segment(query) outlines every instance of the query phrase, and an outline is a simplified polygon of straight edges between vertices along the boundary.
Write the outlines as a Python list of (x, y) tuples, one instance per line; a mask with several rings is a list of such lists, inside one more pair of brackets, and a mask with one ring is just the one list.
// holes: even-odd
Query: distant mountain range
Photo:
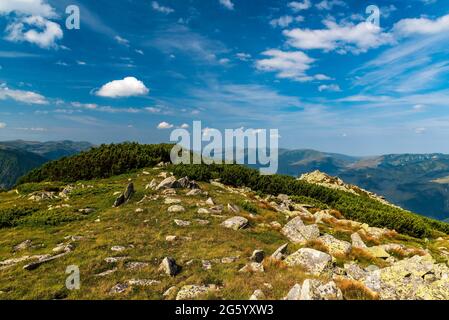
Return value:
[(297, 176), (311, 171), (318, 170), (333, 176), (338, 176), (346, 182), (360, 187), (385, 197), (389, 201), (404, 208), (423, 215), (441, 220), (449, 221), (449, 155), (441, 154), (397, 154), (369, 157), (354, 157), (338, 154), (328, 153), (311, 150), (279, 150), (279, 173)]
[[(321, 152), (313, 150), (294, 150), (280, 149), (279, 154), (279, 169), (278, 173), (295, 176), (318, 170), (332, 176), (337, 176), (347, 183), (355, 185), (384, 197), (390, 202), (408, 210), (430, 217), (441, 220), (449, 221), (449, 155), (441, 154), (404, 154), (367, 157), (354, 157), (341, 154)], [(72, 155), (91, 148), (92, 144), (85, 142), (59, 141), (55, 142), (34, 142), (18, 140), (14, 141), (0, 142), (0, 188), (10, 188), (16, 183), (17, 179), (31, 170), (49, 161)]]
[(11, 141), (0, 142), (0, 188), (10, 188), (16, 183), (17, 179), (33, 169), (51, 160), (55, 160), (63, 157), (72, 155), (88, 149), (93, 146), (87, 142), (60, 141), (46, 142), (36, 142), (19, 140)]

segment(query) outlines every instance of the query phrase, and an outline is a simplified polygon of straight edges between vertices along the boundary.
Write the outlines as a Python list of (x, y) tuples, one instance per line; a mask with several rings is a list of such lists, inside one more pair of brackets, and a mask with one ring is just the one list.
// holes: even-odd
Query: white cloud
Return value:
[(308, 81), (311, 79), (306, 75), (306, 71), (311, 68), (309, 67), (315, 60), (303, 52), (299, 51), (293, 52), (288, 52), (275, 49), (272, 49), (261, 53), (269, 58), (256, 61), (256, 68), (261, 71), (276, 72), (278, 78), (287, 78), (299, 81)]
[(153, 0), (152, 5), (153, 10), (166, 14), (170, 14), (171, 13), (175, 10), (169, 7), (160, 5), (158, 2), (154, 1)]
[(135, 52), (141, 55), (144, 55), (144, 52), (142, 50), (138, 49), (136, 49)]
[(86, 65), (87, 63), (83, 61), (78, 60), (78, 61), (75, 62), (79, 65)]
[(164, 122), (159, 123), (157, 127), (157, 129), (161, 129), (162, 130), (166, 129), (170, 129), (174, 127), (174, 125), (164, 121)]
[(189, 124), (185, 123), (180, 126), (180, 127), (184, 129), (188, 129), (190, 127)]
[(29, 91), (17, 90), (9, 89), (5, 84), (1, 84), (3, 85), (0, 85), (0, 100), (11, 99), (15, 100), (15, 101), (24, 103), (29, 104), (37, 104), (39, 105), (48, 104), (48, 103), (47, 99), (43, 96), (37, 93)]
[(230, 61), (231, 60), (227, 58), (223, 58), (219, 60), (219, 63), (223, 65), (225, 65), (229, 63)]
[(286, 28), (287, 27), (291, 24), (295, 22), (300, 22), (304, 21), (304, 17), (300, 16), (295, 17), (288, 15), (284, 15), (286, 16), (282, 16), (276, 19), (272, 19), (270, 22), (270, 24), (274, 27)]
[(394, 33), (403, 36), (416, 35), (414, 34), (425, 35), (431, 35), (445, 32), (449, 31), (449, 14), (433, 20), (427, 18), (407, 19), (400, 20), (398, 23), (396, 23), (393, 29)]
[(129, 46), (129, 42), (130, 44), (129, 40), (128, 40), (117, 35), (117, 36), (114, 37), (114, 38), (116, 41), (118, 43), (125, 46)]
[(306, 10), (310, 8), (311, 6), (312, 5), (310, 0), (304, 0), (303, 2), (295, 1), (288, 3), (288, 7), (289, 7), (295, 12), (301, 11), (302, 10)]
[(319, 10), (332, 10), (334, 6), (338, 6), (345, 7), (346, 5), (346, 3), (344, 1), (340, 0), (322, 0), (322, 1), (316, 4), (315, 7)]
[(45, 18), (40, 16), (30, 16), (28, 17), (18, 18), (8, 25), (6, 29), (7, 34), (6, 39), (13, 42), (28, 42), (36, 45), (42, 48), (53, 48), (57, 47), (57, 41), (63, 38), (63, 32), (60, 25)]
[(251, 54), (249, 54), (241, 52), (242, 53), (237, 53), (236, 56), (239, 60), (244, 61), (248, 61), (252, 58)]
[(30, 127), (32, 128), (25, 127), (21, 127), (19, 128), (14, 128), (15, 130), (26, 131), (40, 132), (44, 132), (48, 130), (46, 128), (38, 127)]
[(332, 84), (328, 85), (320, 85), (318, 88), (319, 91), (321, 92), (325, 91), (334, 92), (341, 92), (341, 88), (336, 84)]
[(338, 53), (343, 54), (349, 51), (356, 53), (365, 52), (372, 48), (376, 48), (389, 43), (393, 43), (393, 38), (391, 34), (382, 32), (382, 29), (367, 22), (362, 22), (356, 25), (351, 23), (340, 25), (330, 20), (325, 20), (324, 23), (327, 29), (314, 29), (316, 30), (298, 28), (284, 31), (284, 35), (288, 37), (288, 44), (299, 49), (321, 49), (327, 51), (332, 51), (338, 49)]
[(138, 96), (145, 95), (149, 93), (149, 89), (145, 86), (143, 82), (139, 80), (134, 77), (127, 77), (121, 80), (115, 80), (108, 83), (102, 86), (96, 93), (97, 96), (103, 97), (116, 98), (123, 97)]
[(1, 122), (0, 123), (0, 129), (2, 129), (6, 128), (7, 125), (5, 124), (7, 123)]
[(427, 131), (426, 128), (422, 127), (418, 128), (415, 128), (415, 133), (420, 135), (425, 133)]
[(9, 14), (13, 12), (20, 15), (39, 16), (49, 18), (55, 17), (56, 14), (53, 8), (48, 4), (47, 4), (45, 0), (2, 0), (0, 3), (0, 14)]
[(234, 10), (234, 5), (232, 1), (230, 0), (219, 0), (219, 2), (221, 5), (229, 10)]

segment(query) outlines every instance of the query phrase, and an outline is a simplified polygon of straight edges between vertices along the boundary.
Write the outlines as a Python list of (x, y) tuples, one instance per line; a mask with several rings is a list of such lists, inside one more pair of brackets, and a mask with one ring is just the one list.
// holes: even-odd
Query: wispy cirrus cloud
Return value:
[(0, 84), (0, 100), (11, 99), (21, 103), (30, 104), (43, 105), (49, 103), (47, 99), (42, 95), (35, 92), (29, 91), (11, 89), (6, 86), (6, 84)]

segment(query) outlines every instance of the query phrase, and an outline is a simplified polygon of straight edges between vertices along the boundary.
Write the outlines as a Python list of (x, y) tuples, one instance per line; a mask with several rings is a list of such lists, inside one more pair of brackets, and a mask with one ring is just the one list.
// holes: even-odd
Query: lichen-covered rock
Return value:
[(159, 190), (173, 188), (174, 183), (176, 182), (176, 178), (173, 176), (172, 176), (165, 179), (160, 183), (159, 184), (155, 189), (157, 191)]
[(186, 285), (181, 288), (177, 294), (176, 299), (177, 300), (192, 300), (197, 298), (203, 295), (205, 295), (211, 292), (218, 290), (218, 288), (214, 285)]
[(301, 294), (302, 288), (300, 284), (295, 284), (290, 290), (286, 297), (285, 296), (284, 300), (300, 300), (301, 298)]
[(270, 257), (276, 260), (284, 260), (286, 257), (286, 253), (288, 245), (288, 242), (277, 249)]
[(303, 222), (300, 217), (296, 217), (286, 224), (281, 231), (283, 235), (285, 235), (291, 242), (296, 243), (302, 243), (311, 240), (316, 240), (320, 235), (319, 227), (315, 224), (306, 226)]
[(351, 235), (352, 245), (354, 248), (358, 248), (362, 249), (367, 247), (363, 241), (359, 233), (354, 233)]
[(306, 272), (319, 275), (330, 269), (332, 265), (332, 258), (329, 254), (316, 250), (309, 248), (302, 248), (297, 251), (291, 255), (287, 257), (284, 261), (288, 266), (298, 266), (304, 269)]
[(435, 264), (431, 256), (417, 256), (399, 261), (389, 267), (369, 272), (363, 281), (366, 286), (379, 294), (380, 299), (385, 300), (401, 300), (422, 299), (431, 300), (442, 299), (444, 300), (449, 299), (449, 280), (447, 276), (449, 271), (448, 267), (444, 265)]
[(229, 219), (228, 219), (222, 223), (222, 226), (226, 228), (232, 229), (237, 231), (238, 230), (246, 227), (248, 223), (248, 220), (245, 218), (243, 217), (237, 216)]
[(164, 258), (159, 267), (159, 271), (163, 272), (170, 276), (174, 276), (178, 274), (179, 273), (181, 268), (177, 265), (175, 259), (171, 257), (167, 257), (165, 258)]
[(345, 241), (336, 239), (331, 235), (327, 234), (318, 238), (326, 247), (331, 255), (346, 255), (350, 252), (352, 247), (350, 243)]
[(364, 249), (367, 252), (374, 257), (377, 258), (385, 259), (390, 257), (390, 254), (387, 252), (385, 250), (382, 246), (375, 246), (371, 247), (368, 247)]
[(239, 272), (261, 272), (261, 273), (265, 271), (265, 270), (262, 264), (260, 263), (255, 262), (251, 262), (240, 269)]
[(185, 212), (185, 208), (183, 206), (179, 205), (173, 205), (168, 208), (168, 212), (171, 213), (180, 213)]
[(250, 296), (249, 300), (262, 300), (266, 299), (265, 295), (262, 290), (258, 290), (260, 289), (256, 290), (255, 290), (251, 297)]

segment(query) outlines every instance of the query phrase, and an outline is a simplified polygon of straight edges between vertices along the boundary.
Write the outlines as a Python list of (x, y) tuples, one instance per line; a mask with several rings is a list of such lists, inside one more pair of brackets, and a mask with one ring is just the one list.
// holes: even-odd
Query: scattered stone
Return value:
[(166, 178), (160, 183), (159, 184), (155, 189), (157, 191), (159, 190), (173, 188), (174, 183), (176, 182), (176, 178), (173, 176)]
[(250, 258), (250, 260), (255, 262), (260, 263), (264, 260), (265, 256), (265, 252), (262, 250), (255, 250)]
[(202, 267), (204, 270), (208, 270), (212, 269), (212, 262), (207, 260), (202, 260)]
[(263, 265), (260, 263), (255, 262), (251, 262), (240, 269), (239, 272), (258, 272), (262, 273), (265, 271)]
[(221, 263), (224, 264), (229, 264), (233, 263), (237, 261), (238, 257), (225, 257), (221, 259)]
[(363, 249), (367, 247), (363, 241), (359, 233), (354, 233), (351, 235), (352, 245), (354, 248), (358, 248)]
[(125, 249), (126, 251), (126, 247), (122, 246), (113, 246), (112, 248), (111, 246), (111, 251), (120, 252), (124, 251)]
[(203, 193), (201, 190), (202, 189), (197, 188), (199, 189), (193, 189), (189, 191), (186, 195), (189, 196), (195, 196), (199, 195)]
[(327, 234), (318, 238), (326, 247), (331, 255), (346, 255), (350, 252), (352, 247), (350, 243), (345, 241), (339, 240), (333, 237), (332, 235)]
[(38, 191), (30, 194), (28, 200), (36, 201), (37, 202), (51, 200), (60, 198), (55, 194), (57, 193), (53, 192)]
[(157, 285), (161, 283), (160, 281), (147, 279), (132, 279), (127, 281), (130, 286), (145, 286), (143, 287)]
[(282, 227), (282, 226), (279, 222), (275, 221), (274, 221), (270, 223), (270, 226), (275, 229), (281, 229)]
[(218, 290), (217, 286), (215, 285), (186, 285), (181, 288), (176, 297), (176, 300), (192, 300), (202, 295), (205, 295), (214, 291)]
[(354, 263), (350, 263), (348, 264), (344, 264), (344, 269), (347, 276), (352, 279), (358, 281), (364, 278), (367, 274), (367, 272), (361, 268), (358, 264)]
[(81, 208), (83, 209), (79, 209), (78, 212), (84, 215), (87, 215), (92, 213), (95, 212), (95, 209), (91, 208)]
[(289, 300), (293, 301), (300, 300), (301, 298), (301, 292), (302, 288), (300, 284), (295, 284), (290, 290), (286, 297), (285, 296), (284, 300)]
[(208, 205), (213, 206), (215, 206), (215, 203), (212, 198), (209, 197), (206, 201), (205, 203)]
[(335, 217), (329, 214), (328, 211), (329, 210), (323, 210), (314, 214), (315, 222), (316, 223), (323, 223), (323, 220), (335, 220)]
[(236, 231), (238, 230), (246, 227), (248, 223), (248, 221), (247, 219), (242, 217), (237, 216), (229, 219), (228, 219), (221, 224), (223, 227), (235, 230)]
[(125, 292), (129, 287), (129, 285), (125, 283), (118, 283), (120, 284), (116, 284), (110, 291), (110, 294), (120, 294)]
[(163, 293), (163, 297), (166, 298), (173, 296), (176, 292), (177, 291), (177, 287), (175, 286), (173, 286), (169, 288)]
[(104, 277), (114, 273), (117, 272), (118, 269), (116, 268), (108, 270), (107, 270), (98, 274), (94, 275), (97, 277)]
[(128, 202), (134, 193), (135, 192), (133, 183), (129, 183), (124, 192), (124, 193), (119, 196), (115, 201), (113, 206), (116, 207), (118, 207)]
[(185, 208), (183, 206), (179, 205), (173, 205), (168, 208), (168, 212), (171, 213), (180, 213), (185, 212)]
[(217, 205), (219, 206), (214, 206), (209, 209), (210, 212), (216, 214), (221, 214), (223, 211), (223, 207), (224, 209), (223, 205)]
[(179, 238), (176, 236), (167, 236), (166, 239), (167, 242), (174, 242)]
[(291, 242), (296, 243), (302, 243), (308, 241), (317, 239), (320, 235), (319, 227), (315, 224), (306, 226), (303, 222), (300, 217), (297, 217), (288, 222), (280, 232), (287, 237)]
[(210, 214), (210, 211), (208, 209), (204, 208), (199, 208), (197, 212), (199, 213), (197, 214)]
[(145, 190), (151, 189), (149, 190), (154, 190), (158, 185), (157, 181), (154, 178), (150, 183), (145, 186)]
[(301, 248), (296, 252), (289, 256), (284, 260), (287, 265), (292, 267), (294, 266), (298, 266), (304, 269), (306, 272), (319, 275), (330, 269), (332, 265), (332, 258), (329, 254), (316, 250), (309, 248)]
[(325, 284), (318, 280), (306, 279), (302, 286), (300, 300), (343, 300), (343, 295), (340, 289), (336, 285), (334, 281), (331, 281)]
[(138, 208), (134, 211), (137, 213), (143, 213), (144, 211), (144, 209), (140, 208)]
[(52, 256), (43, 256), (37, 261), (24, 266), (23, 269), (29, 271), (35, 270), (36, 269), (41, 265), (45, 263), (50, 262), (63, 257), (72, 251), (71, 250), (69, 247), (67, 250), (62, 253)]
[(175, 219), (174, 221), (176, 225), (182, 227), (186, 227), (191, 225), (191, 222), (182, 220)]
[(276, 260), (284, 260), (286, 257), (286, 253), (288, 245), (288, 242), (277, 249), (270, 257)]
[(69, 194), (76, 188), (73, 185), (69, 185), (67, 186), (59, 193), (59, 197), (63, 198), (68, 199)]
[(159, 267), (159, 271), (163, 272), (170, 276), (175, 276), (179, 273), (181, 268), (177, 265), (175, 259), (171, 257), (165, 257)]
[(390, 257), (390, 254), (387, 252), (385, 250), (382, 246), (372, 246), (374, 247), (365, 248), (364, 250), (374, 257), (377, 258), (386, 259)]
[(230, 212), (234, 214), (239, 214), (240, 212), (240, 208), (237, 206), (232, 204), (228, 204), (227, 207)]
[(125, 264), (125, 268), (129, 270), (139, 270), (145, 268), (149, 266), (149, 263), (141, 262), (128, 262)]
[(207, 220), (197, 219), (193, 220), (198, 224), (202, 226), (205, 226), (210, 224), (211, 223)]
[(169, 205), (177, 204), (181, 203), (181, 200), (180, 199), (172, 198), (169, 197), (164, 199), (164, 204)]
[(250, 296), (249, 300), (264, 300), (266, 299), (265, 295), (262, 290), (261, 290), (257, 289), (259, 290), (255, 290), (251, 297)]
[(119, 257), (108, 257), (103, 260), (107, 263), (118, 263), (118, 262), (126, 260), (130, 258), (131, 257), (126, 256), (123, 256)]
[(15, 252), (27, 249), (32, 246), (32, 241), (30, 240), (26, 240), (17, 245), (13, 247), (13, 249)]

